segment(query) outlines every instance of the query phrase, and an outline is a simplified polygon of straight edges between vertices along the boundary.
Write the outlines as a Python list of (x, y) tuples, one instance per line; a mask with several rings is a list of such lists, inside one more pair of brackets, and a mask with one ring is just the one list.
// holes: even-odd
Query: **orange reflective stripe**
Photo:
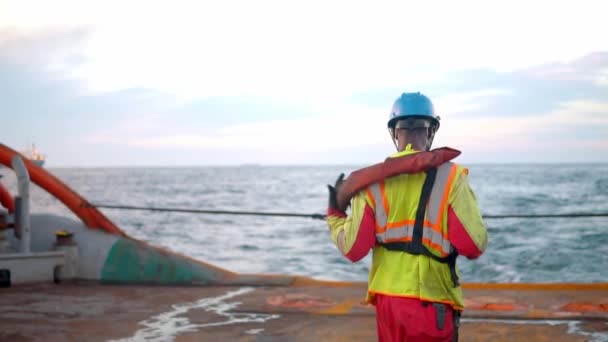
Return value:
[[(448, 237), (447, 233), (446, 233), (442, 230), (442, 226), (440, 222), (439, 224), (429, 224), (428, 227), (429, 227), (436, 232), (441, 234), (442, 236), (445, 240), (449, 240)], [(425, 222), (427, 222), (426, 220)]]
[(382, 243), (400, 242), (411, 242), (413, 238), (414, 237), (408, 236), (404, 237), (403, 237), (388, 239), (387, 239)]
[(443, 232), (441, 224), (434, 224), (429, 221), (426, 221), (426, 219), (423, 223), (423, 227), (425, 227), (429, 228), (438, 233), (442, 235), (442, 237), (446, 240), (448, 240), (448, 236), (447, 234)]
[(375, 230), (376, 234), (380, 234), (386, 232), (387, 228), (386, 226), (384, 227), (382, 227), (376, 223), (376, 227)]
[[(440, 227), (441, 227), (442, 220), (442, 216), (444, 212), (444, 210), (446, 210), (449, 194), (456, 174), (457, 169), (457, 165), (453, 164), (450, 174), (448, 178), (447, 184), (444, 191), (441, 203), (439, 212), (436, 220), (436, 224)], [(443, 235), (443, 231), (441, 231), (442, 233)], [(446, 237), (447, 239), (447, 234)]]
[[(415, 220), (401, 220), (403, 221), (393, 222), (389, 222), (387, 225), (387, 229), (399, 227), (407, 225), (413, 225), (415, 222)], [(426, 224), (426, 221), (425, 222)]]
[(448, 255), (448, 253), (445, 253), (443, 250), (442, 246), (432, 242), (431, 240), (427, 238), (423, 238), (422, 241), (425, 244), (432, 248), (439, 253), (441, 257), (444, 257)]
[[(393, 222), (389, 222), (387, 225), (387, 229), (396, 228), (407, 225), (413, 225), (415, 224), (415, 220), (401, 220), (403, 221)], [(434, 225), (429, 221), (425, 220), (423, 223), (423, 226), (426, 227), (432, 228), (433, 230), (437, 230), (437, 229), (436, 225)], [(440, 230), (437, 232), (441, 232)]]
[(372, 209), (374, 210), (376, 209), (376, 205), (374, 197), (369, 188), (369, 187), (365, 189), (366, 194), (367, 198), (371, 201), (372, 205)]
[[(442, 234), (443, 237), (447, 239), (447, 234), (444, 233), (442, 229), (442, 225), (441, 223), (435, 224), (429, 223), (428, 227), (429, 227), (433, 230), (441, 234)], [(429, 221), (424, 221), (427, 222)]]
[(381, 182), (380, 183), (380, 191), (382, 199), (382, 203), (385, 213), (389, 214), (389, 205), (388, 200), (386, 196), (385, 187), (385, 182), (383, 181)]

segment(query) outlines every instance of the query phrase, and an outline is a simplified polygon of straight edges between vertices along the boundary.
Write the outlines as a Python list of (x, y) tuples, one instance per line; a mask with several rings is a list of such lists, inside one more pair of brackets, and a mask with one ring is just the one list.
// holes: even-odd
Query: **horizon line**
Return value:
[[(144, 165), (58, 165), (60, 166), (51, 165), (42, 167), (47, 169), (59, 169), (80, 168), (84, 169), (105, 168), (197, 168), (220, 167), (296, 167), (300, 166), (307, 167), (321, 167), (346, 166), (350, 167), (355, 166), (370, 166), (378, 163), (230, 163), (224, 164), (189, 164), (167, 165), (150, 164)], [(513, 166), (536, 165), (565, 165), (569, 166), (576, 165), (608, 165), (608, 161), (568, 161), (524, 162), (481, 162), (457, 163), (464, 166)]]

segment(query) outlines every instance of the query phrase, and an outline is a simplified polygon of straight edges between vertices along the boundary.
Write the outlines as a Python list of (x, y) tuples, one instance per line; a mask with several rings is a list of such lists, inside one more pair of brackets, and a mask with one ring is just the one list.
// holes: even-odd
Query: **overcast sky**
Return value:
[(450, 146), (464, 151), (460, 163), (567, 162), (608, 162), (608, 27), (604, 2), (572, 1), (558, 4), (554, 1), (454, 1), (450, 2), (418, 1), (214, 1), (0, 1), (0, 115), (3, 125), (0, 142), (21, 150), (33, 143), (48, 156), (48, 166), (145, 166), (263, 164), (362, 164), (380, 161), (394, 150), (385, 127), (392, 103), (402, 92), (420, 91), (432, 98), (442, 122), (434, 146)]

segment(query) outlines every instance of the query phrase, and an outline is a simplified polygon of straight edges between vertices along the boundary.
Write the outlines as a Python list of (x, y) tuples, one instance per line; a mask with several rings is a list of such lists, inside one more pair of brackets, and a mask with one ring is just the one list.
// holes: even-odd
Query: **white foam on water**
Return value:
[[(209, 327), (243, 323), (263, 323), (269, 320), (279, 318), (279, 315), (251, 313), (241, 313), (229, 312), (242, 304), (238, 302), (227, 303), (226, 300), (254, 291), (252, 287), (245, 287), (225, 294), (217, 297), (204, 298), (192, 303), (176, 304), (172, 306), (173, 310), (149, 318), (139, 323), (146, 327), (139, 330), (131, 337), (115, 340), (111, 340), (111, 342), (124, 342), (147, 341), (160, 342), (173, 341), (177, 335), (188, 332), (196, 332), (203, 328)], [(212, 312), (226, 319), (224, 320), (210, 323), (200, 324), (191, 323), (185, 315), (189, 311), (196, 309), (205, 309), (205, 311)]]
[[(469, 318), (465, 318), (460, 320), (463, 322), (484, 322), (508, 324), (535, 325), (550, 325), (552, 326), (565, 324), (568, 328), (567, 333), (573, 335), (582, 335), (588, 337), (590, 342), (608, 342), (608, 332), (591, 332), (583, 330), (581, 326), (582, 321), (576, 320), (525, 320), (509, 319), (505, 320), (501, 319), (491, 319)], [(608, 322), (604, 324), (608, 326)]]
[(495, 264), (490, 266), (491, 269), (496, 271), (500, 275), (493, 280), (496, 282), (512, 282), (517, 283), (522, 281), (522, 274), (515, 269), (513, 265)]

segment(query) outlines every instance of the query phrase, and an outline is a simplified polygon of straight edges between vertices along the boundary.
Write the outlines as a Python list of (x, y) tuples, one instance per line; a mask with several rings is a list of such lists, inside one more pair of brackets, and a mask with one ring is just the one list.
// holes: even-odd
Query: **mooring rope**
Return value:
[[(301, 213), (279, 212), (266, 212), (248, 211), (226, 210), (217, 210), (195, 209), (160, 207), (147, 207), (124, 205), (94, 204), (90, 205), (99, 208), (126, 210), (139, 210), (165, 212), (191, 213), (200, 214), (213, 214), (236, 215), (266, 216), (283, 217), (298, 217), (325, 220), (326, 214), (309, 214)], [(481, 215), (485, 219), (527, 218), (529, 219), (540, 218), (572, 218), (595, 217), (608, 217), (608, 211), (601, 213), (576, 213), (554, 214), (511, 214), (489, 215)]]

